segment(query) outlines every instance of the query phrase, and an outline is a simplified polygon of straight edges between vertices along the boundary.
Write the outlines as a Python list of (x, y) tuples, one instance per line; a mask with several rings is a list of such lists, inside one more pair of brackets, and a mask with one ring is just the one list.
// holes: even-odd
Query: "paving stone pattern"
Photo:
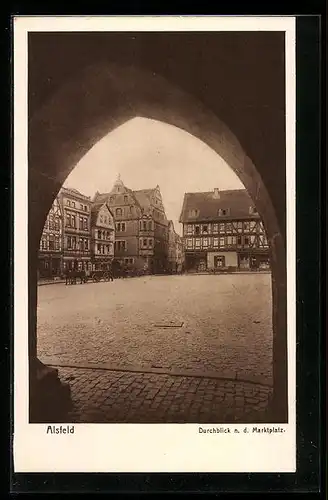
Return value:
[[(224, 373), (234, 373), (240, 378), (258, 377), (271, 383), (272, 371), (271, 276), (262, 274), (199, 276), (155, 276), (69, 286), (60, 284), (38, 287), (38, 355), (42, 362), (65, 366), (59, 368), (60, 377), (70, 383), (74, 406), (71, 416), (72, 422), (181, 422), (200, 423), (259, 422), (264, 421), (271, 388), (240, 381), (230, 381), (219, 377)], [(145, 373), (153, 368), (179, 372), (178, 376), (162, 373)], [(187, 377), (182, 373), (187, 371), (204, 375)], [(131, 366), (137, 367), (136, 372), (120, 371)], [(217, 378), (208, 378), (208, 372), (217, 374)], [(164, 328), (164, 324), (176, 326)]]
[[(67, 286), (63, 284), (44, 286), (38, 288), (38, 355), (42, 361), (47, 362), (48, 358), (55, 358), (61, 363), (106, 363), (124, 366), (156, 367), (167, 369), (226, 372), (234, 371), (244, 378), (248, 375), (271, 378), (272, 371), (271, 276), (262, 274), (203, 276), (172, 276), (136, 278), (105, 283), (101, 282)], [(184, 323), (181, 328), (161, 328), (154, 325), (168, 322)]]
[(201, 378), (151, 374), (146, 374), (70, 368), (59, 368), (59, 376), (64, 381), (69, 382), (72, 391), (73, 409), (70, 415), (70, 422), (75, 423), (215, 423), (258, 423), (265, 422), (266, 418), (265, 413), (271, 392), (270, 388), (247, 383)]

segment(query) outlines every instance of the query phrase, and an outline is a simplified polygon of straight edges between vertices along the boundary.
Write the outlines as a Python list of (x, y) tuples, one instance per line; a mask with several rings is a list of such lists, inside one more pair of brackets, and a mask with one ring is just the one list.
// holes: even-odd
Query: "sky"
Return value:
[(103, 192), (110, 192), (119, 174), (125, 186), (133, 190), (154, 188), (159, 184), (167, 217), (173, 220), (176, 231), (181, 235), (181, 225), (179, 221), (184, 195), (187, 192), (211, 191), (215, 188), (224, 189), (244, 189), (243, 185), (237, 176), (222, 158), (203, 142), (183, 130), (161, 122), (145, 118), (134, 118), (117, 128), (95, 144), (79, 162), (65, 181), (64, 186), (78, 189), (83, 194), (93, 197), (96, 191)]

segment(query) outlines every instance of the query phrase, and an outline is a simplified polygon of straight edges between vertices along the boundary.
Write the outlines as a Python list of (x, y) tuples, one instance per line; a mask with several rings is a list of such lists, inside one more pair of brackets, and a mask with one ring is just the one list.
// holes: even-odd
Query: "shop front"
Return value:
[(206, 252), (186, 252), (185, 259), (185, 266), (186, 272), (202, 272), (207, 270), (207, 256)]

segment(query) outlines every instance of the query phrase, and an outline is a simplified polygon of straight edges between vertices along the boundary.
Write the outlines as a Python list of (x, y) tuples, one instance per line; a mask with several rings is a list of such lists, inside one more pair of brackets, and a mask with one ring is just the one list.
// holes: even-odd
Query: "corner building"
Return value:
[(159, 186), (155, 188), (133, 191), (126, 187), (119, 176), (110, 193), (96, 193), (93, 202), (95, 203), (106, 202), (114, 216), (115, 224), (115, 238), (114, 255), (116, 260), (133, 269), (142, 269), (151, 273), (163, 272), (167, 266), (168, 244), (168, 226)]
[(269, 247), (263, 224), (253, 202), (245, 189), (220, 191), (216, 188), (213, 192), (185, 193), (180, 219), (183, 226), (183, 233), (186, 271), (201, 271), (219, 269), (227, 269), (232, 271), (243, 270), (258, 270), (270, 268)]
[(62, 258), (63, 221), (62, 211), (58, 197), (56, 197), (48, 214), (43, 230), (40, 242), (38, 257), (38, 278), (48, 278), (61, 277), (63, 265)]

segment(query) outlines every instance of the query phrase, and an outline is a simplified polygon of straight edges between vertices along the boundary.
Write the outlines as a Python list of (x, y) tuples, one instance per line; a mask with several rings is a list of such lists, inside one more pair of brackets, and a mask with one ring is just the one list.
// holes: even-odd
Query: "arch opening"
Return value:
[(30, 312), (29, 335), (30, 359), (36, 359), (36, 310), (37, 292), (36, 281), (37, 251), (44, 223), (52, 203), (61, 187), (80, 159), (104, 136), (135, 117), (142, 117), (163, 122), (185, 131), (203, 142), (222, 157), (239, 178), (251, 197), (263, 221), (271, 250), (273, 304), (272, 308), (274, 357), (273, 366), (274, 392), (272, 418), (276, 421), (287, 421), (287, 405), (285, 287), (285, 247), (284, 240), (267, 187), (263, 183), (260, 173), (229, 128), (192, 96), (173, 86), (160, 76), (148, 73), (135, 67), (126, 67), (102, 65), (89, 69), (63, 86), (43, 108), (30, 120), (29, 129), (29, 219), (33, 221), (29, 226), (29, 264), (30, 293), (29, 302)]

